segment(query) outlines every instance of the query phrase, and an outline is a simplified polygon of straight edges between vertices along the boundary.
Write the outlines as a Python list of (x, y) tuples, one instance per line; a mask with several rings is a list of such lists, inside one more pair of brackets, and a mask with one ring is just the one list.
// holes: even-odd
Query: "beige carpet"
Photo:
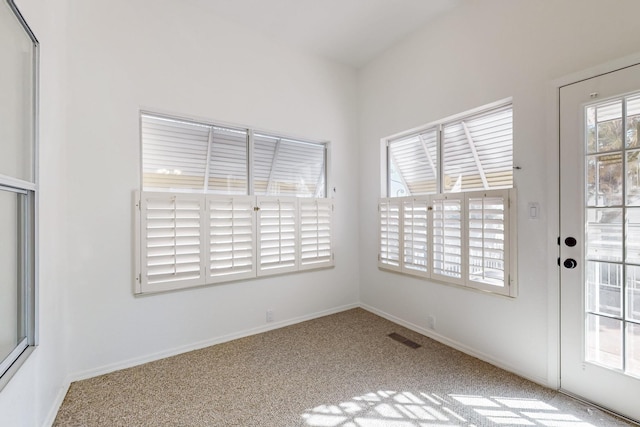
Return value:
[[(607, 414), (452, 349), (361, 309), (344, 312), (120, 371), (72, 384), (55, 421), (54, 426), (248, 426), (393, 427), (496, 426), (605, 427), (630, 425)], [(422, 346), (415, 349), (389, 337), (394, 331)]]

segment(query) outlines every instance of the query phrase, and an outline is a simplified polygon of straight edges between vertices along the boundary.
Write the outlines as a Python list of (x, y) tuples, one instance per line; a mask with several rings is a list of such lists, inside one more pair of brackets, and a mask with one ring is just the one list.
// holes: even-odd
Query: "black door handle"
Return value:
[(576, 268), (577, 264), (577, 262), (575, 259), (569, 258), (563, 262), (565, 268), (571, 269)]

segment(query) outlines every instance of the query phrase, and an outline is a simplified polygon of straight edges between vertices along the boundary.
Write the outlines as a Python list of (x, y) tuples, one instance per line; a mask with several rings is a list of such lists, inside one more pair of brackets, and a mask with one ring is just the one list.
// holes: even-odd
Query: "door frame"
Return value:
[(548, 260), (550, 267), (547, 271), (547, 286), (548, 354), (547, 375), (548, 387), (560, 390), (561, 384), (560, 360), (561, 354), (560, 316), (561, 312), (560, 273), (560, 267), (556, 265), (556, 260), (560, 255), (560, 247), (557, 240), (560, 235), (560, 89), (565, 86), (606, 74), (635, 65), (640, 64), (640, 52), (603, 63), (565, 76), (550, 82), (547, 92), (545, 103), (548, 107), (546, 121), (548, 125), (547, 132), (546, 161), (548, 166), (547, 183), (548, 222), (547, 227), (547, 249), (550, 259)]

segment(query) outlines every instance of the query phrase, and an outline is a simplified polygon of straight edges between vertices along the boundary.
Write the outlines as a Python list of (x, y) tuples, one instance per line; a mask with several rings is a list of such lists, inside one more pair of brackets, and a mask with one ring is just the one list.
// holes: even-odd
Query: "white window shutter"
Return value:
[(464, 196), (459, 194), (448, 194), (432, 196), (432, 208), (433, 257), (432, 276), (437, 279), (439, 275), (444, 280), (454, 283), (463, 284), (465, 280), (465, 270), (464, 255), (465, 251), (464, 224)]
[(207, 196), (208, 217), (209, 223), (208, 248), (207, 283), (213, 283), (255, 277), (256, 268), (255, 263), (255, 198), (247, 196), (230, 197), (226, 196)]
[(401, 220), (401, 203), (399, 199), (393, 199), (387, 198), (380, 200), (379, 211), (379, 267), (390, 270), (401, 271), (401, 265), (400, 254), (401, 234), (400, 222)]
[(422, 196), (420, 197), (411, 197), (402, 199), (403, 225), (403, 252), (402, 269), (408, 273), (427, 277), (430, 275), (431, 265), (430, 256), (431, 252), (430, 248), (429, 217), (429, 213), (430, 201), (428, 196)]
[(288, 272), (298, 270), (298, 255), (297, 243), (298, 239), (297, 208), (297, 199), (292, 197), (257, 197), (258, 209), (258, 252), (257, 256), (258, 262), (258, 276)]
[(299, 220), (299, 228), (300, 270), (306, 269), (328, 267), (334, 264), (333, 257), (332, 234), (333, 210), (333, 200), (329, 199), (314, 199), (302, 198), (298, 200)]
[(510, 236), (509, 191), (505, 190), (486, 192), (475, 192), (467, 194), (468, 218), (468, 261), (469, 265), (468, 278), (471, 286), (490, 291), (509, 295), (510, 262), (508, 257), (509, 251)]
[(140, 203), (140, 236), (141, 240), (140, 249), (141, 266), (140, 273), (140, 292), (157, 292), (205, 284), (205, 272), (203, 259), (205, 244), (204, 232), (205, 220), (205, 200), (203, 195), (195, 195), (142, 192)]

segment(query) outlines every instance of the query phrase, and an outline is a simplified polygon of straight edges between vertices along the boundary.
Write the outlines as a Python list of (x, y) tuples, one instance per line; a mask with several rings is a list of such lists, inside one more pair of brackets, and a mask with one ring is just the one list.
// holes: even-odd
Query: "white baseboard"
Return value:
[(67, 378), (64, 382), (62, 386), (59, 390), (53, 402), (48, 414), (43, 423), (43, 427), (51, 427), (53, 424), (60, 408), (67, 393), (71, 383), (71, 381)]
[(359, 303), (354, 303), (282, 321), (265, 324), (265, 325), (226, 335), (212, 338), (183, 346), (177, 347), (159, 352), (118, 362), (92, 369), (71, 374), (69, 383), (86, 379), (128, 368), (169, 357), (238, 339), (295, 324), (344, 311), (351, 309), (360, 307)]
[(497, 367), (517, 375), (545, 387), (550, 387), (546, 378), (534, 376), (517, 368), (512, 365), (461, 343), (439, 334), (432, 330), (419, 326), (366, 304), (361, 303), (360, 307), (370, 312), (435, 340), (443, 344), (458, 350), (464, 353), (477, 358), (490, 364)]

